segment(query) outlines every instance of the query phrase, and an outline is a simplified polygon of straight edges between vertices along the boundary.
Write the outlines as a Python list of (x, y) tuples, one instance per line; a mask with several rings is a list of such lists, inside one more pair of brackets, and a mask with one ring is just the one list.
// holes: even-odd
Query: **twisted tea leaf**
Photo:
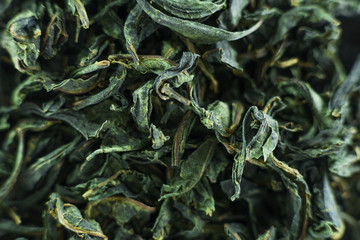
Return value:
[[(243, 171), (245, 165), (245, 161), (249, 159), (258, 159), (263, 156), (263, 161), (266, 162), (270, 155), (275, 149), (278, 143), (280, 136), (279, 137), (278, 123), (272, 117), (261, 111), (259, 111), (257, 107), (254, 106), (249, 108), (249, 109), (245, 115), (243, 120), (241, 133), (242, 137), (242, 145), (241, 152), (235, 156), (234, 160), (232, 177), (235, 188), (235, 192), (231, 199), (234, 200), (239, 197), (240, 193), (240, 184)], [(255, 122), (259, 124), (255, 131), (255, 134), (251, 134), (254, 130), (252, 129), (251, 122)]]
[(153, 22), (149, 17), (145, 16), (140, 17), (142, 10), (139, 5), (136, 5), (129, 14), (125, 22), (124, 29), (124, 34), (126, 42), (126, 47), (132, 57), (134, 61), (135, 65), (139, 65), (140, 60), (136, 52), (141, 42), (146, 38), (152, 34), (158, 29), (158, 25)]
[(109, 41), (107, 40), (105, 35), (101, 35), (97, 37), (96, 37), (91, 46), (89, 47), (89, 51), (88, 55), (81, 59), (79, 65), (82, 67), (92, 64), (97, 60), (108, 46), (109, 45)]
[(47, 202), (48, 208), (49, 213), (59, 221), (59, 223), (71, 231), (78, 234), (82, 234), (96, 237), (107, 240), (108, 237), (104, 235), (98, 223), (94, 220), (90, 221), (85, 220), (82, 216), (80, 211), (74, 205), (70, 204), (64, 204), (60, 198), (57, 193), (53, 193), (50, 197), (50, 201)]
[(134, 103), (130, 110), (133, 118), (134, 119), (137, 126), (140, 130), (144, 132), (148, 132), (150, 129), (150, 116), (152, 112), (152, 108), (151, 95), (153, 88), (153, 81), (148, 81), (147, 83), (133, 92), (133, 101)]
[(103, 153), (120, 152), (124, 152), (138, 150), (144, 147), (148, 143), (148, 139), (139, 138), (139, 136), (131, 136), (130, 133), (125, 131), (124, 129), (112, 127), (107, 133), (105, 137), (104, 138), (102, 146), (98, 149), (94, 151), (86, 157), (87, 162), (88, 161), (92, 160), (95, 156)]
[(330, 26), (336, 28), (339, 24), (338, 20), (333, 16), (322, 8), (318, 6), (314, 5), (310, 5), (306, 6), (299, 6), (298, 8), (294, 8), (287, 12), (281, 15), (278, 26), (277, 30), (271, 42), (275, 43), (283, 39), (283, 38), (290, 29), (298, 25), (301, 20), (305, 18), (310, 22), (314, 22), (327, 21), (332, 25)]
[(171, 138), (169, 136), (165, 136), (163, 132), (153, 124), (151, 124), (150, 127), (150, 136), (152, 136), (152, 141), (153, 143), (152, 148), (154, 149), (158, 149), (162, 147), (166, 141), (167, 141)]
[(291, 208), (293, 209), (291, 215), (290, 233), (294, 239), (298, 235), (300, 239), (305, 239), (308, 223), (310, 204), (310, 195), (307, 184), (302, 175), (295, 169), (280, 161), (270, 152), (270, 160), (272, 160), (267, 163), (270, 167), (280, 174), (285, 185), (288, 189), (291, 194)]
[(27, 179), (19, 182), (17, 187), (22, 189), (23, 194), (27, 193), (30, 194), (34, 189), (36, 185), (41, 179), (45, 177), (48, 172), (56, 165), (67, 155), (74, 149), (80, 138), (76, 138), (71, 142), (59, 147), (53, 151), (46, 155), (39, 158), (24, 171), (21, 175), (21, 179)]
[[(312, 197), (315, 204), (311, 205), (313, 206), (315, 214), (311, 217), (315, 220), (313, 225), (309, 226), (309, 230), (312, 236), (316, 238), (330, 238), (328, 237), (336, 238), (342, 235), (344, 230), (344, 225), (339, 214), (339, 211), (335, 203), (334, 193), (332, 192), (326, 172), (320, 173), (320, 174), (314, 169), (310, 174), (317, 174), (318, 181), (314, 186)], [(313, 175), (309, 177), (315, 178)], [(314, 219), (322, 219), (318, 221)]]
[(171, 226), (170, 222), (172, 217), (170, 209), (170, 199), (165, 199), (162, 204), (160, 210), (153, 227), (152, 229), (153, 233), (153, 239), (160, 240), (158, 239), (163, 239), (169, 235), (170, 227)]
[(76, 8), (76, 10), (78, 14), (82, 24), (83, 28), (87, 29), (88, 27), (89, 29), (89, 21), (86, 10), (83, 4), (80, 0), (70, 0), (67, 2), (73, 2), (70, 4), (74, 4)]
[(146, 12), (151, 19), (152, 19), (157, 23), (167, 27), (185, 37), (193, 41), (201, 43), (205, 43), (209, 44), (224, 40), (231, 41), (237, 40), (246, 36), (252, 33), (258, 29), (261, 25), (263, 21), (260, 21), (250, 28), (244, 31), (234, 32), (229, 32), (222, 29), (209, 26), (196, 22), (185, 20), (178, 18), (172, 17), (165, 14), (151, 6), (146, 0), (137, 0), (137, 2), (144, 12)]
[(74, 104), (74, 108), (75, 110), (79, 110), (91, 105), (93, 105), (99, 103), (112, 96), (116, 94), (119, 90), (126, 78), (126, 70), (123, 66), (119, 66), (116, 71), (109, 79), (109, 83), (108, 87), (98, 93), (91, 96), (85, 99), (79, 101)]
[(71, 0), (61, 1), (39, 0), (16, 1), (2, 0), (0, 4), (0, 140), (0, 239), (86, 239), (90, 240), (113, 239), (260, 239), (357, 239), (359, 235), (359, 209), (360, 113), (358, 40), (356, 33), (360, 11), (357, 0), (337, 1), (293, 0), (289, 1), (209, 0), (117, 0), (107, 1)]
[(195, 63), (196, 58), (197, 59), (198, 55), (190, 52), (184, 52), (180, 60), (180, 62), (178, 66), (172, 67), (165, 70), (161, 73), (159, 75), (155, 80), (154, 85), (154, 89), (162, 100), (167, 100), (171, 97), (163, 94), (161, 88), (165, 81), (176, 77), (176, 81), (172, 81), (172, 85), (177, 88), (181, 86), (183, 83), (191, 81), (193, 78), (190, 76), (186, 76), (190, 74), (186, 72), (192, 68)]
[[(9, 34), (11, 34), (13, 43), (16, 50), (16, 55), (17, 59), (23, 63), (25, 67), (29, 67), (30, 68), (36, 66), (36, 61), (40, 54), (40, 39), (42, 32), (38, 24), (36, 19), (37, 17), (35, 13), (28, 10), (16, 16), (9, 22), (8, 27)], [(12, 53), (12, 50), (8, 51)]]

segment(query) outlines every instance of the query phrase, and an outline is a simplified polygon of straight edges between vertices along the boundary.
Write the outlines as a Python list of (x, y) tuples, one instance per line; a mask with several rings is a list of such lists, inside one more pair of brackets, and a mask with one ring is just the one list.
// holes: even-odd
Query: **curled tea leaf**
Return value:
[(237, 32), (230, 32), (222, 29), (209, 26), (201, 23), (185, 20), (178, 18), (169, 16), (156, 9), (150, 4), (145, 0), (137, 0), (137, 2), (144, 11), (157, 23), (167, 27), (185, 37), (193, 41), (201, 43), (208, 43), (206, 44), (214, 43), (225, 40), (232, 41), (240, 39), (252, 33), (258, 29), (262, 25), (262, 21), (260, 21), (250, 28), (246, 30)]
[(184, 52), (180, 60), (180, 62), (178, 66), (172, 67), (165, 70), (161, 73), (159, 75), (155, 80), (154, 84), (154, 88), (157, 93), (161, 99), (166, 100), (167, 100), (171, 97), (165, 95), (161, 93), (161, 88), (165, 81), (169, 79), (176, 78), (176, 79), (177, 80), (172, 82), (175, 87), (180, 87), (183, 83), (191, 81), (194, 78), (188, 74), (187, 71), (191, 69), (194, 65), (198, 55), (190, 52)]
[(222, 0), (208, 0), (204, 1), (196, 0), (195, 1), (191, 0), (176, 0), (172, 1), (168, 0), (154, 0), (155, 3), (160, 6), (165, 10), (180, 18), (187, 19), (195, 19), (204, 18), (209, 16), (222, 9), (226, 7), (226, 1)]
[(75, 5), (77, 11), (80, 19), (82, 23), (82, 25), (84, 29), (88, 29), (89, 27), (89, 21), (86, 10), (81, 0), (72, 0), (74, 5)]
[(54, 193), (50, 196), (50, 200), (47, 203), (49, 213), (58, 220), (61, 225), (73, 232), (80, 235), (87, 235), (101, 238), (106, 240), (109, 238), (105, 235), (104, 235), (99, 225), (95, 220), (89, 221), (83, 218), (81, 213), (77, 207), (71, 204), (67, 203), (64, 204), (59, 195)]
[[(234, 200), (239, 197), (240, 193), (240, 184), (246, 160), (251, 159), (258, 159), (262, 156), (265, 163), (275, 149), (279, 141), (280, 137), (278, 127), (278, 122), (268, 115), (263, 112), (258, 110), (257, 107), (253, 106), (254, 107), (250, 107), (244, 117), (241, 130), (242, 142), (241, 152), (235, 156), (234, 160), (232, 177), (235, 188), (235, 193), (231, 199)], [(256, 126), (251, 126), (252, 122), (258, 125)]]

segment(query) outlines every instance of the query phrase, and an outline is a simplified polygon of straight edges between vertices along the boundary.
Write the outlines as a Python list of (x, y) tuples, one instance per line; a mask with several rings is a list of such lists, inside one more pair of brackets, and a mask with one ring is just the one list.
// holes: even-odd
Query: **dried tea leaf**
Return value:
[(209, 16), (222, 9), (226, 7), (226, 1), (222, 0), (209, 0), (203, 1), (197, 0), (193, 1), (189, 0), (182, 1), (178, 0), (171, 1), (167, 0), (154, 0), (155, 3), (160, 6), (165, 10), (180, 18), (185, 19), (191, 19), (189, 20), (195, 19), (204, 18)]
[(156, 31), (159, 26), (152, 21), (149, 17), (145, 16), (140, 17), (142, 10), (139, 5), (136, 5), (129, 14), (125, 22), (124, 29), (124, 34), (126, 42), (126, 47), (131, 55), (135, 63), (135, 65), (139, 65), (140, 60), (136, 52), (141, 42)]
[(209, 44), (224, 40), (231, 41), (237, 40), (246, 36), (252, 33), (258, 29), (261, 25), (263, 21), (260, 21), (250, 28), (246, 30), (237, 32), (230, 32), (222, 29), (209, 26), (201, 23), (185, 20), (178, 18), (169, 16), (156, 9), (152, 6), (145, 0), (137, 0), (137, 2), (143, 10), (145, 12), (157, 23), (167, 27), (185, 37), (193, 41)]
[(179, 165), (181, 158), (185, 151), (186, 139), (187, 139), (189, 134), (195, 123), (195, 116), (192, 111), (188, 111), (184, 116), (182, 120), (179, 125), (174, 137), (173, 143), (172, 158), (172, 166), (176, 166), (175, 167), (179, 166)]
[(150, 118), (152, 111), (151, 92), (152, 94), (153, 88), (153, 81), (149, 81), (141, 87), (134, 91), (133, 96), (133, 100), (134, 104), (131, 108), (131, 113), (134, 119), (137, 126), (140, 130), (144, 132), (148, 132), (150, 129)]
[(87, 235), (107, 240), (109, 238), (104, 235), (101, 229), (99, 224), (94, 220), (87, 220), (83, 218), (81, 213), (78, 208), (71, 204), (67, 203), (64, 204), (59, 195), (54, 193), (50, 195), (50, 199), (47, 203), (49, 213), (58, 220), (59, 223), (69, 230), (79, 235)]
[(209, 139), (204, 142), (183, 162), (179, 176), (173, 180), (172, 184), (168, 185), (163, 185), (161, 191), (161, 195), (160, 200), (167, 198), (181, 195), (189, 191), (195, 187), (201, 179), (207, 167), (213, 156), (216, 146), (216, 141), (213, 139)]
[(360, 234), (358, 220), (360, 215), (359, 200), (360, 147), (359, 40), (356, 34), (360, 11), (358, 0), (331, 1), (292, 0), (288, 1), (260, 0), (112, 0), (106, 1), (72, 0), (61, 1), (39, 0), (16, 1), (0, 0), (0, 137), (0, 239), (86, 239), (90, 240), (113, 239), (290, 239), (357, 239)]
[(275, 149), (280, 139), (278, 127), (278, 122), (268, 115), (262, 111), (259, 111), (257, 107), (254, 106), (249, 108), (249, 109), (245, 115), (242, 124), (242, 129), (241, 133), (242, 139), (242, 145), (241, 152), (235, 156), (234, 160), (233, 169), (232, 179), (235, 186), (235, 193), (231, 199), (234, 200), (239, 197), (240, 193), (240, 184), (243, 171), (245, 165), (245, 161), (249, 159), (258, 159), (263, 156), (263, 161), (266, 162), (270, 155)]

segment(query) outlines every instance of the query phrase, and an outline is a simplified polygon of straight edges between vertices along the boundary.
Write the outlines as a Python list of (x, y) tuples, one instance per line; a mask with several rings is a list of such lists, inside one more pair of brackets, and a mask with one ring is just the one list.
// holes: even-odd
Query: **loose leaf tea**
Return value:
[(360, 5), (357, 0), (340, 1), (290, 0), (91, 0), (2, 0), (0, 7), (0, 239), (85, 239), (89, 240), (124, 239), (247, 239), (251, 240), (300, 239), (359, 239), (360, 127), (360, 47), (355, 26), (359, 26)]

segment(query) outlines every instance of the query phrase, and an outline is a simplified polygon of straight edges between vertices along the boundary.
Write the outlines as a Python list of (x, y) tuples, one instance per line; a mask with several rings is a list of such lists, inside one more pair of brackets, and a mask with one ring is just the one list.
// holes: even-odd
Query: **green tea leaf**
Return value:
[(159, 240), (167, 237), (169, 233), (171, 225), (170, 222), (172, 217), (170, 209), (170, 199), (165, 199), (162, 204), (160, 210), (153, 227), (152, 229), (153, 233), (153, 239)]
[(332, 97), (330, 101), (330, 109), (331, 113), (334, 117), (338, 117), (342, 115), (342, 111), (343, 112), (345, 112), (343, 115), (347, 116), (347, 111), (349, 98), (351, 93), (356, 89), (358, 88), (360, 78), (359, 77), (359, 72), (360, 57), (358, 56), (353, 66), (351, 71), (345, 81), (341, 83), (341, 84)]
[(168, 12), (170, 12), (174, 15), (180, 18), (187, 19), (196, 19), (203, 18), (209, 16), (222, 9), (225, 8), (226, 1), (222, 0), (210, 0), (202, 1), (198, 0), (194, 1), (187, 0), (183, 1), (177, 0), (173, 1), (165, 0), (155, 0), (154, 2)]
[(111, 0), (104, 1), (74, 0), (57, 1), (43, 0), (11, 1), (0, 0), (0, 239), (86, 239), (90, 240), (113, 239), (119, 240), (136, 239), (288, 239), (358, 239), (359, 231), (360, 124), (359, 63), (360, 40), (356, 35), (360, 11), (359, 0), (340, 1), (296, 0), (283, 1), (265, 0)]
[(176, 167), (179, 166), (179, 165), (181, 158), (185, 151), (186, 140), (189, 134), (195, 123), (195, 118), (194, 114), (190, 111), (188, 111), (184, 116), (182, 120), (179, 125), (174, 137), (173, 143), (172, 158), (172, 165)]
[(124, 82), (126, 78), (126, 70), (123, 66), (119, 66), (115, 73), (109, 78), (109, 83), (108, 87), (98, 93), (87, 98), (79, 101), (74, 104), (74, 108), (75, 110), (79, 110), (91, 105), (93, 105), (103, 101), (108, 98), (116, 94), (118, 94), (117, 93)]
[[(233, 167), (233, 172), (232, 176), (233, 182), (235, 186), (235, 193), (231, 199), (234, 200), (239, 197), (240, 193), (240, 184), (246, 160), (251, 159), (258, 159), (263, 156), (263, 161), (266, 162), (271, 153), (274, 151), (280, 139), (278, 127), (278, 122), (270, 116), (263, 112), (258, 110), (257, 107), (254, 106), (249, 109), (245, 115), (242, 125), (242, 145), (241, 152), (235, 156)], [(251, 126), (253, 124), (256, 126)]]
[(231, 41), (237, 40), (246, 36), (252, 33), (258, 29), (261, 25), (263, 21), (260, 21), (250, 28), (246, 30), (237, 32), (229, 32), (225, 30), (218, 28), (213, 27), (200, 23), (186, 20), (182, 20), (181, 18), (172, 17), (165, 14), (151, 6), (146, 0), (137, 0), (137, 2), (144, 11), (157, 23), (169, 28), (174, 31), (187, 38), (193, 41), (209, 44), (224, 40)]
[(17, 132), (18, 140), (17, 152), (16, 157), (13, 168), (10, 174), (10, 175), (5, 182), (3, 182), (0, 188), (0, 200), (2, 200), (7, 196), (14, 186), (18, 176), (21, 170), (21, 167), (24, 160), (23, 151), (24, 153), (24, 134), (22, 130), (18, 128)]
[(40, 38), (42, 34), (40, 27), (37, 22), (37, 17), (35, 13), (29, 10), (27, 10), (17, 15), (9, 22), (8, 26), (8, 30), (12, 37), (13, 45), (15, 47), (17, 60), (24, 64), (24, 66), (30, 68), (36, 66), (36, 61), (40, 54)]
[(82, 24), (83, 28), (85, 29), (89, 28), (89, 21), (86, 10), (83, 4), (80, 0), (72, 0), (74, 5), (75, 5), (76, 9)]
[(137, 126), (140, 130), (144, 132), (148, 132), (150, 129), (150, 118), (152, 110), (151, 94), (153, 89), (153, 81), (149, 81), (141, 87), (134, 91), (133, 96), (133, 100), (134, 104), (131, 108), (131, 113), (134, 119)]
[(49, 213), (57, 219), (59, 223), (69, 230), (77, 234), (86, 235), (97, 237), (101, 239), (108, 239), (108, 237), (104, 235), (98, 223), (94, 220), (89, 221), (83, 218), (81, 213), (78, 208), (71, 204), (67, 203), (63, 203), (58, 194), (54, 193), (50, 197), (49, 203), (47, 201), (48, 209)]
[(140, 42), (152, 34), (158, 29), (158, 25), (155, 24), (149, 17), (145, 16), (139, 18), (143, 10), (137, 4), (129, 14), (126, 20), (124, 27), (124, 32), (126, 43), (126, 47), (131, 55), (134, 61), (135, 65), (139, 65), (140, 60), (136, 52), (140, 44)]
[(165, 81), (174, 79), (176, 76), (176, 82), (175, 80), (171, 81), (172, 85), (177, 88), (179, 87), (186, 82), (188, 82), (192, 81), (193, 77), (186, 72), (195, 64), (195, 61), (199, 55), (188, 52), (184, 52), (180, 60), (180, 62), (178, 66), (173, 67), (166, 69), (158, 75), (158, 76), (155, 80), (154, 84), (154, 88), (157, 93), (161, 99), (166, 100), (167, 100), (171, 97), (176, 97), (169, 94), (169, 93), (165, 95), (164, 89), (162, 89), (163, 86)]
[(183, 162), (179, 176), (175, 179), (171, 185), (163, 185), (161, 191), (161, 195), (160, 200), (170, 197), (177, 196), (181, 195), (189, 191), (196, 186), (201, 179), (207, 167), (213, 156), (216, 147), (216, 143), (214, 139), (209, 139), (204, 142)]

